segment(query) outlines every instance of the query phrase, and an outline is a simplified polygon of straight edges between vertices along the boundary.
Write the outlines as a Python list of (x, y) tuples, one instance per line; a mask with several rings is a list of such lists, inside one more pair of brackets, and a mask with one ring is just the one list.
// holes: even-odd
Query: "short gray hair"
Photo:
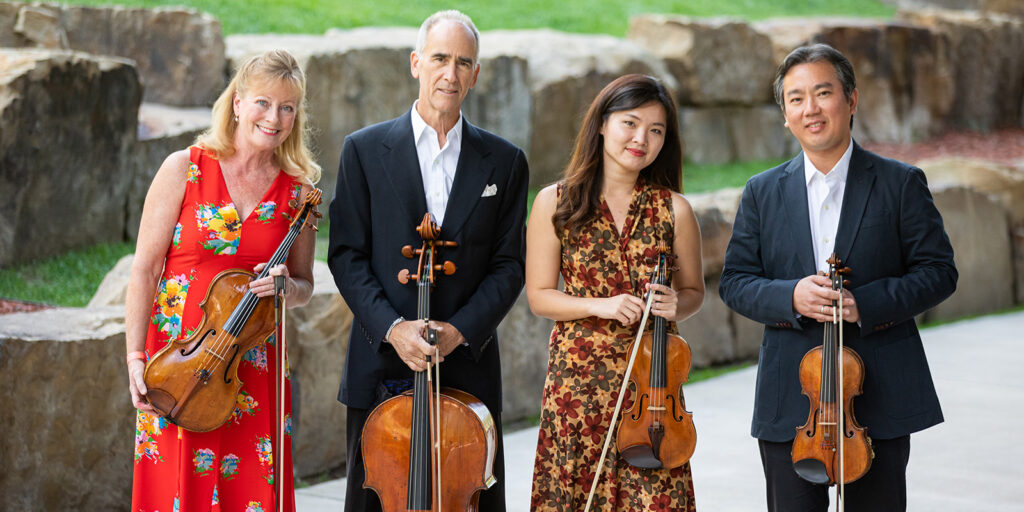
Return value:
[(856, 87), (856, 80), (852, 65), (849, 60), (838, 51), (829, 45), (820, 43), (812, 45), (800, 47), (792, 51), (784, 60), (777, 70), (773, 86), (775, 100), (780, 107), (785, 108), (783, 85), (784, 78), (790, 69), (800, 64), (811, 63), (822, 61), (827, 61), (832, 64), (847, 100), (849, 100)]
[(472, 33), (476, 46), (476, 54), (474, 57), (474, 62), (479, 57), (479, 44), (480, 36), (478, 31), (470, 17), (458, 10), (445, 10), (434, 13), (423, 22), (419, 28), (415, 50), (417, 54), (421, 54), (425, 48), (428, 32), (433, 26), (442, 21), (448, 20), (460, 23), (468, 29)]

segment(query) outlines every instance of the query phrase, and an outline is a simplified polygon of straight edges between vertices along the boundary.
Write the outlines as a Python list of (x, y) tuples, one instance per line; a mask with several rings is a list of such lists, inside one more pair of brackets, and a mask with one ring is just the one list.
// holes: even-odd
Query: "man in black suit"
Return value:
[(443, 362), (440, 366), (441, 384), (469, 392), (485, 403), (497, 425), (498, 447), (493, 469), (498, 482), (481, 495), (480, 510), (505, 511), (503, 461), (501, 445), (501, 374), (496, 328), (520, 293), (524, 282), (524, 230), (528, 169), (524, 153), (509, 142), (470, 124), (461, 116), (461, 103), (478, 78), (479, 33), (469, 18), (455, 10), (433, 14), (421, 26), (415, 51), (410, 56), (412, 76), (420, 81), (419, 97), (409, 112), (393, 120), (367, 127), (347, 137), (343, 147), (335, 198), (330, 208), (331, 231), (328, 261), (339, 290), (355, 316), (338, 400), (347, 405), (348, 481), (345, 511), (381, 510), (375, 493), (361, 488), (365, 477), (363, 459), (373, 457), (372, 446), (362, 453), (359, 440), (369, 411), (384, 397), (401, 390), (401, 381), (426, 368), (426, 359), (434, 350), (424, 339), (425, 325), (417, 317), (417, 286), (400, 284), (395, 278), (402, 269), (415, 268), (416, 262), (401, 255), (402, 245), (420, 246), (420, 237), (414, 229), (428, 211), (440, 227), (441, 239), (458, 242), (458, 247), (440, 249), (440, 258), (455, 263), (456, 274), (438, 278), (431, 294), (431, 323), (437, 330)]
[(734, 310), (765, 325), (758, 367), (751, 435), (759, 440), (770, 511), (825, 511), (828, 505), (827, 487), (802, 480), (793, 469), (791, 450), (796, 428), (806, 422), (809, 402), (801, 393), (797, 367), (807, 350), (822, 344), (823, 322), (833, 320), (832, 300), (840, 298), (827, 277), (819, 275), (833, 251), (851, 271), (844, 294), (844, 343), (859, 354), (864, 364), (863, 393), (854, 400), (855, 417), (872, 438), (875, 456), (870, 469), (862, 478), (845, 486), (846, 511), (901, 511), (906, 509), (906, 470), (912, 433), (944, 421), (914, 318), (954, 292), (957, 278), (951, 246), (921, 170), (862, 150), (851, 138), (852, 115), (857, 111), (858, 93), (851, 63), (835, 49), (821, 44), (794, 50), (780, 66), (775, 79), (775, 95), (791, 132), (802, 145), (802, 155), (748, 180), (738, 210), (720, 284), (720, 297)]

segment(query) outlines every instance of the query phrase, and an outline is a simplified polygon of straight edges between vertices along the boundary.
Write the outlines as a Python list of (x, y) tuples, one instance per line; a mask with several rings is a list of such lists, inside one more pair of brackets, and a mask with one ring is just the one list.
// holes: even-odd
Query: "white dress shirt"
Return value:
[(460, 111), (459, 119), (446, 134), (446, 142), (444, 147), (439, 146), (437, 132), (425, 122), (416, 110), (418, 99), (412, 107), (411, 120), (416, 149), (419, 162), (428, 212), (432, 214), (438, 226), (442, 226), (445, 212), (454, 179), (461, 150), (462, 132), (462, 116)]
[(829, 265), (827, 261), (833, 252), (845, 190), (853, 144), (851, 139), (847, 149), (837, 163), (828, 173), (824, 174), (816, 168), (804, 152), (804, 164), (810, 227), (816, 270), (828, 273)]

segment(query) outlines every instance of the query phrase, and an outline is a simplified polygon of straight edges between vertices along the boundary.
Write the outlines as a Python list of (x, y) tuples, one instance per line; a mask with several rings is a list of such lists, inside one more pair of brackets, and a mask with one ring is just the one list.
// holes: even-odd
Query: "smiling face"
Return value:
[(783, 79), (783, 110), (787, 126), (800, 143), (803, 149), (811, 158), (820, 157), (824, 161), (836, 162), (846, 149), (851, 135), (850, 121), (857, 108), (858, 91), (854, 89), (850, 98), (846, 98), (834, 67), (830, 62), (824, 60), (792, 66)]
[(604, 171), (620, 172), (638, 174), (655, 160), (663, 147), (667, 130), (665, 108), (659, 102), (649, 102), (637, 108), (610, 113), (599, 131), (603, 136)]
[(291, 132), (295, 122), (300, 99), (294, 87), (282, 81), (278, 81), (265, 84), (258, 84), (242, 94), (235, 94), (233, 108), (238, 120), (235, 136), (235, 146), (261, 150), (273, 150), (282, 144), (288, 137)]
[(425, 45), (421, 52), (414, 51), (411, 55), (411, 75), (419, 80), (419, 102), (417, 106), (418, 112), (429, 125), (440, 119), (455, 121), (458, 117), (462, 102), (469, 91), (475, 84), (479, 70), (477, 59), (477, 44), (472, 32), (462, 23), (451, 20), (442, 20), (432, 26), (427, 34)]

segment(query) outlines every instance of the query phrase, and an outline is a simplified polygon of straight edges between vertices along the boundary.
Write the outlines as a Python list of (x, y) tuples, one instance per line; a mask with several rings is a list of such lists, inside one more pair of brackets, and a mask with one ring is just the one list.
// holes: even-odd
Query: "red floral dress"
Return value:
[[(135, 441), (132, 512), (180, 512), (208, 511), (269, 512), (274, 510), (273, 464), (280, 460), (272, 451), (274, 436), (274, 371), (276, 363), (272, 335), (267, 343), (246, 352), (238, 370), (243, 383), (231, 419), (212, 432), (198, 433), (181, 429), (161, 417), (138, 411)], [(288, 202), (297, 199), (302, 187), (297, 180), (282, 171), (244, 222), (231, 200), (217, 160), (199, 148), (191, 146), (185, 195), (157, 289), (145, 349), (148, 359), (171, 340), (184, 338), (197, 328), (203, 314), (199, 306), (213, 277), (225, 269), (251, 270), (256, 264), (268, 261), (287, 233), (291, 218), (298, 212)], [(286, 381), (286, 435), (284, 465), (287, 511), (294, 510), (291, 450), (291, 415), (290, 384)]]
[[(556, 322), (549, 343), (549, 365), (544, 389), (531, 501), (531, 511), (580, 511), (584, 509), (611, 420), (627, 363), (629, 347), (634, 340), (636, 325), (623, 327), (618, 321), (589, 317), (576, 320)], [(649, 274), (657, 265), (659, 241), (672, 246), (674, 218), (671, 191), (647, 186), (640, 179), (634, 190), (622, 233), (617, 232), (611, 213), (604, 201), (598, 218), (583, 226), (577, 234), (561, 233), (561, 275), (565, 283), (565, 293), (578, 297), (609, 297), (625, 293), (641, 297)], [(692, 481), (689, 464), (671, 470), (635, 468), (620, 460), (613, 438), (594, 498), (591, 511), (695, 511)]]

